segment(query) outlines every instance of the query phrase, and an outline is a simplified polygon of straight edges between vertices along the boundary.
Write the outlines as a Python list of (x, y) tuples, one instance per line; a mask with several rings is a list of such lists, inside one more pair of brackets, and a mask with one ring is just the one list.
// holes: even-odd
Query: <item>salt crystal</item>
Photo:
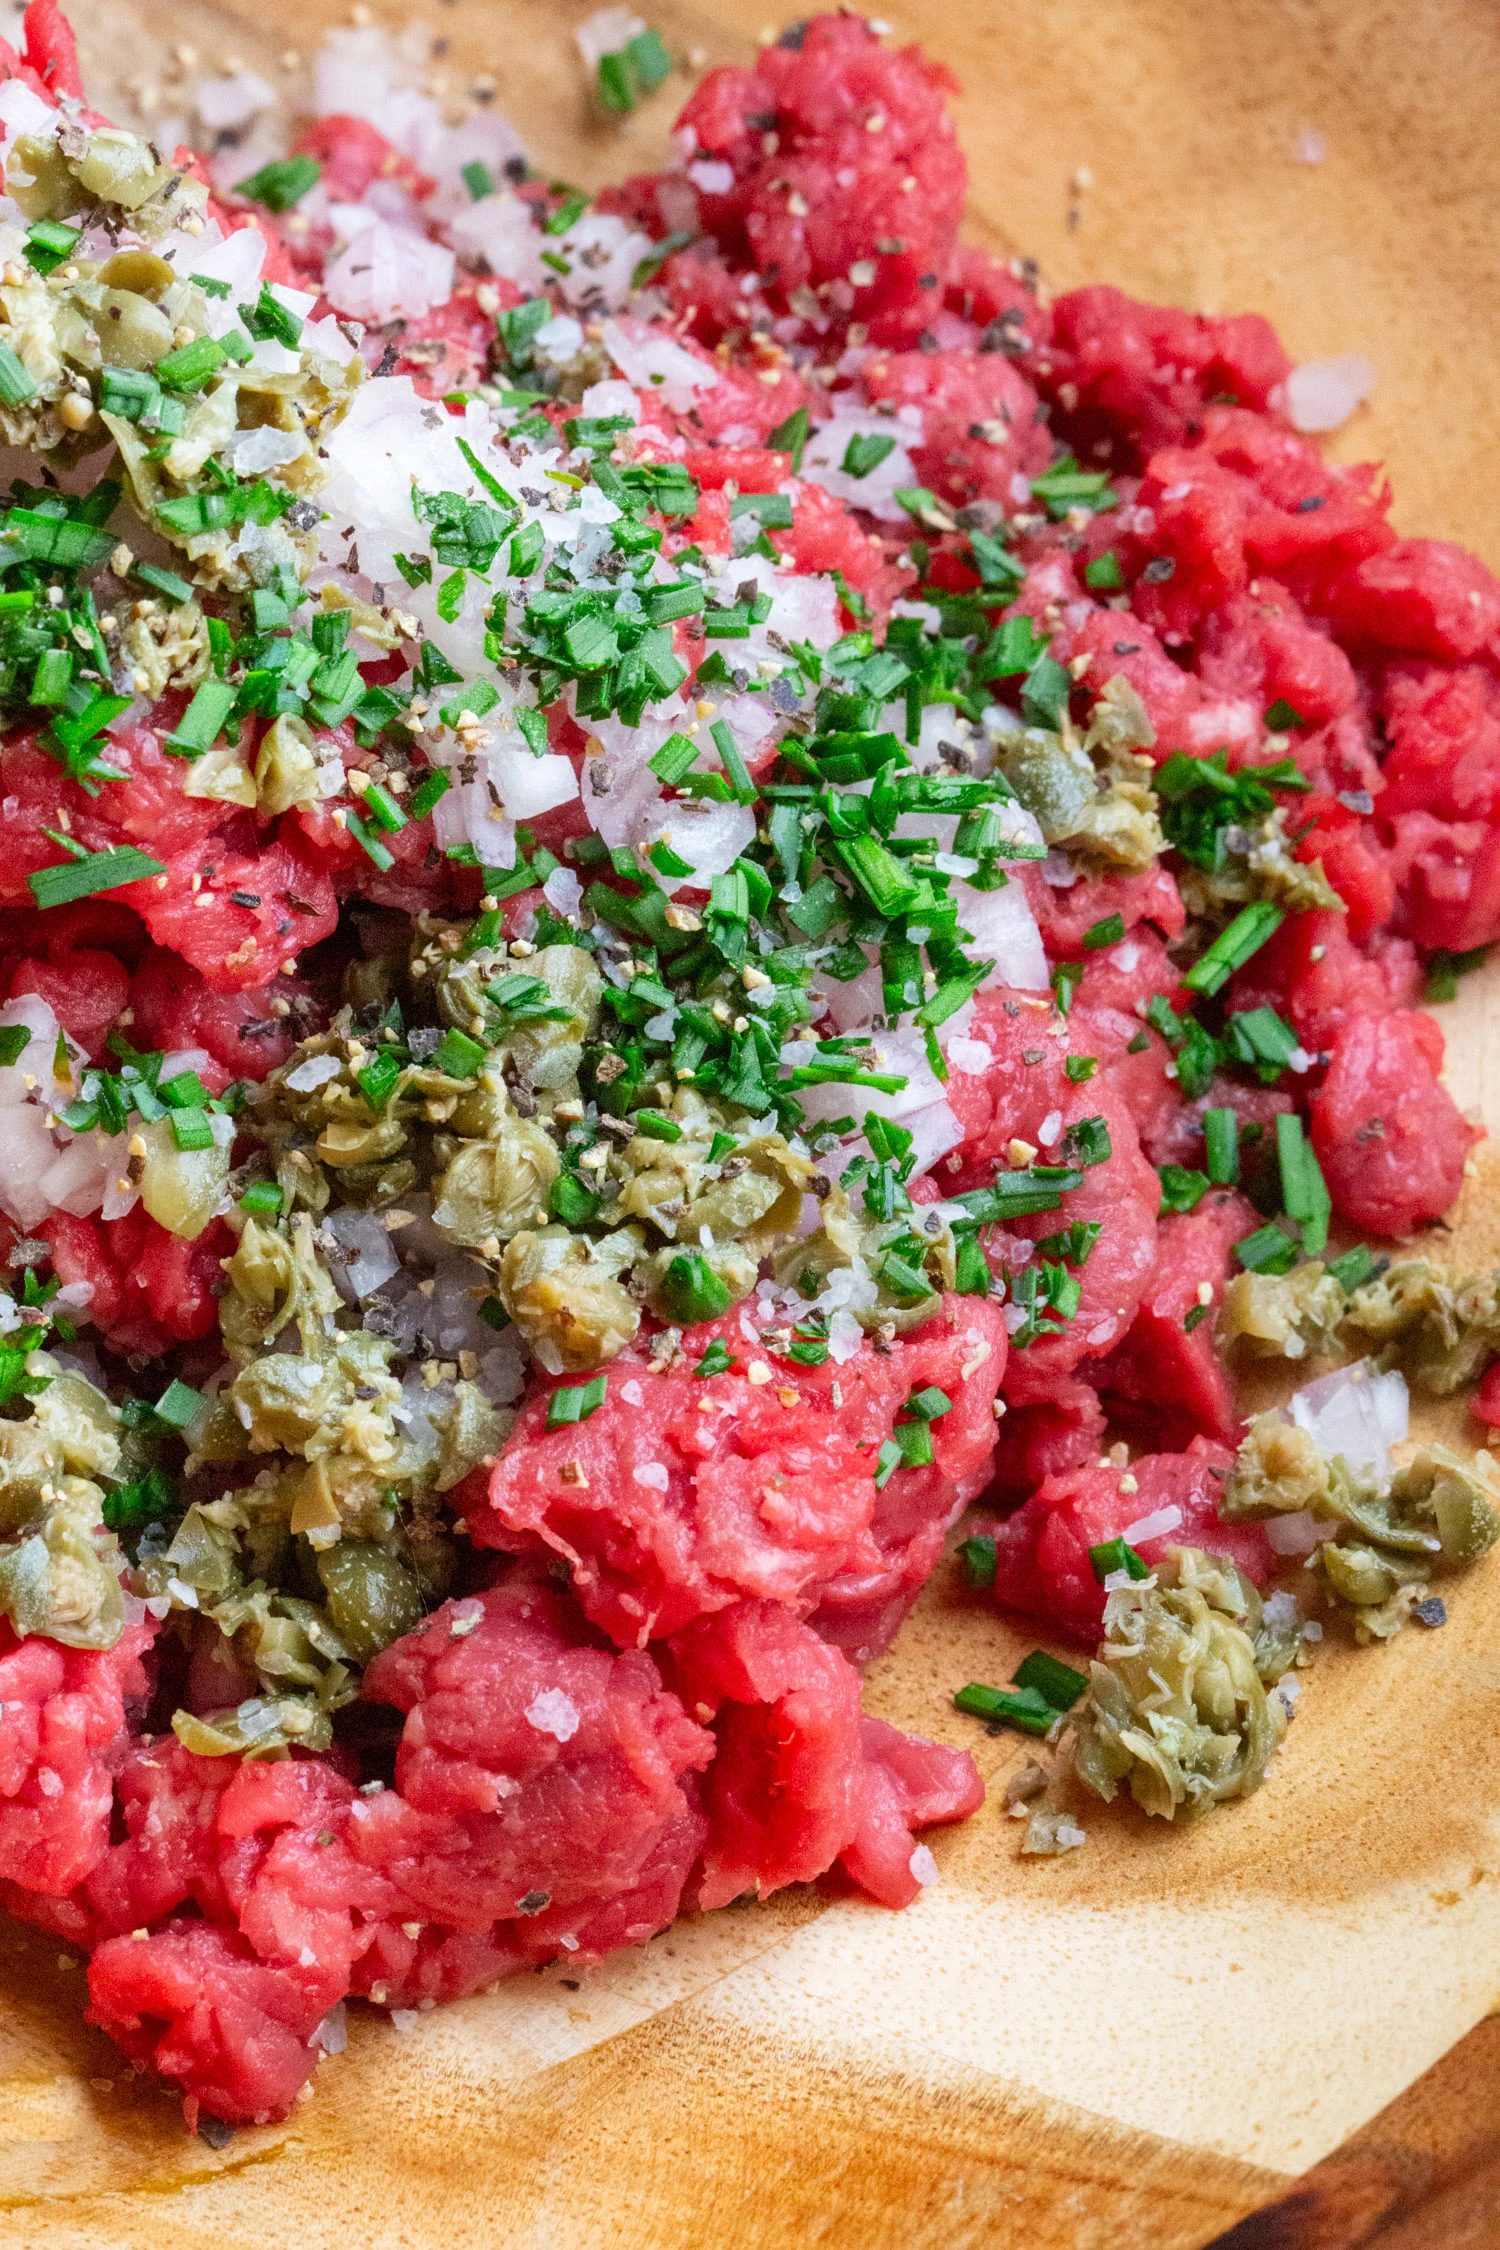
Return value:
[(626, 1381), (621, 1385), (620, 1394), (624, 1401), (636, 1408), (644, 1405), (644, 1395), (640, 1383), (633, 1378)]
[(914, 1847), (908, 1862), (909, 1871), (916, 1882), (925, 1889), (939, 1881), (939, 1869), (934, 1856), (926, 1844), (919, 1844)]
[(1331, 1536), (1336, 1526), (1331, 1522), (1321, 1523), (1305, 1510), (1271, 1517), (1265, 1525), (1267, 1540), (1274, 1552), (1283, 1555), (1311, 1554), (1325, 1539)]
[(669, 1477), (665, 1464), (652, 1461), (638, 1464), (633, 1473), (635, 1482), (649, 1489), (664, 1492), (668, 1489)]
[(1141, 1541), (1162, 1537), (1179, 1528), (1183, 1520), (1182, 1508), (1174, 1504), (1155, 1511), (1127, 1526), (1121, 1535), (1127, 1543), (1134, 1545)]
[(394, 2031), (404, 2034), (414, 2028), (419, 2021), (420, 2012), (415, 2009), (398, 2009), (390, 2010), (390, 2022)]
[(553, 1688), (539, 1691), (526, 1711), (527, 1721), (536, 1731), (551, 1735), (560, 1742), (567, 1742), (576, 1734), (581, 1722), (581, 1715), (570, 1697), (562, 1690)]
[(961, 1075), (982, 1076), (993, 1064), (995, 1057), (994, 1050), (984, 1041), (955, 1035), (948, 1044), (946, 1054), (949, 1065)]
[(317, 1055), (309, 1057), (288, 1073), (284, 1082), (290, 1090), (301, 1092), (311, 1091), (341, 1075), (342, 1063), (332, 1055)]
[(309, 2044), (329, 2054), (338, 2054), (345, 2050), (347, 2043), (346, 2012), (344, 2004), (340, 2002), (330, 2009), (316, 2028)]
[(688, 177), (702, 193), (719, 196), (726, 195), (733, 189), (735, 176), (732, 166), (725, 162), (704, 159), (693, 162), (688, 168)]

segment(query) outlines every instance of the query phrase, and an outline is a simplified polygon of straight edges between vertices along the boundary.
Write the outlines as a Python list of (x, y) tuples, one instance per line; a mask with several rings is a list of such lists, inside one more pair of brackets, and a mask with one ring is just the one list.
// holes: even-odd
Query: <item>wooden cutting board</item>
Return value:
[[(999, 1803), (935, 1844), (943, 1880), (905, 1915), (801, 1892), (680, 1926), (578, 1983), (550, 1970), (395, 2033), (381, 2016), (351, 2009), (350, 2044), (289, 2121), (214, 2149), (184, 2137), (177, 2104), (124, 2071), (116, 2049), (81, 2027), (82, 1969), (35, 1933), (0, 1927), (0, 2243), (68, 2250), (299, 2245), (299, 2250), (433, 2250), (451, 2240), (515, 2250), (968, 2250), (1087, 2250), (1109, 2242), (1193, 2250), (1241, 2220), (1240, 2245), (1500, 2244), (1494, 2129), (1500, 2030), (1476, 2027), (1500, 1997), (1500, 1828), (1493, 1745), (1500, 1722), (1500, 1559), (1457, 1588), (1448, 1629), (1369, 1652), (1324, 1645), (1272, 1783), (1251, 1803), (1179, 1832), (1080, 1800), (1088, 1845), (1061, 1863), (1023, 1861)], [(1264, 309), (1300, 358), (1360, 350), (1376, 363), (1379, 388), (1334, 449), (1390, 465), (1402, 526), (1464, 539), (1500, 563), (1492, 434), (1500, 419), (1500, 267), (1492, 248), (1500, 159), (1492, 118), (1500, 29), (1483, 0), (1427, 0), (1419, 16), (1384, 0), (1013, 0), (911, 0), (895, 23), (959, 73), (974, 240), (1039, 256), (1053, 286), (1100, 278), (1202, 309)], [(537, 160), (588, 186), (659, 160), (676, 103), (704, 62), (746, 59), (770, 0), (651, 7), (684, 71), (623, 127), (593, 120), (570, 31), (588, 10), (573, 0), (455, 0), (428, 13), (452, 96), (486, 70)], [(181, 77), (245, 63), (297, 97), (305, 55), (341, 12), (319, 0), (212, 9), (195, 0), (79, 0), (90, 92), (124, 123), (182, 113)], [(993, 1781), (1024, 1755), (952, 1713), (955, 1684), (1003, 1676), (1030, 1639), (962, 1601), (945, 1570), (869, 1686), (873, 1710), (973, 1749)], [(1447, 1017), (1454, 1090), (1500, 1126), (1494, 1035), (1500, 984), (1474, 979)], [(1500, 1155), (1482, 1155), (1454, 1229), (1453, 1256), (1500, 1261)]]

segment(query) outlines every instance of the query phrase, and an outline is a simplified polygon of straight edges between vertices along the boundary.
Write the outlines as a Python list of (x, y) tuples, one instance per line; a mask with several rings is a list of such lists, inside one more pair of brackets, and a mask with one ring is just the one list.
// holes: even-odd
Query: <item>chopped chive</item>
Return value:
[(281, 213), (291, 208), (317, 184), (322, 176), (322, 166), (310, 155), (303, 153), (270, 162), (237, 184), (235, 191), (239, 196), (259, 203), (273, 212)]
[(455, 1028), (449, 1028), (430, 1057), (431, 1068), (445, 1075), (466, 1080), (475, 1077), (483, 1064), (487, 1050), (483, 1044)]
[(1090, 1547), (1089, 1559), (1096, 1578), (1102, 1585), (1109, 1576), (1125, 1571), (1133, 1581), (1143, 1580), (1151, 1574), (1149, 1566), (1138, 1552), (1120, 1535), (1113, 1539)]
[(167, 873), (164, 864), (133, 846), (119, 846), (31, 873), (27, 879), (38, 908), (44, 910)]
[(191, 759), (202, 755), (213, 745), (234, 708), (238, 692), (233, 684), (215, 679), (207, 679), (200, 683), (174, 731), (164, 739), (163, 746), (170, 754)]
[(699, 1251), (684, 1251), (675, 1256), (667, 1266), (662, 1285), (664, 1295), (673, 1312), (684, 1321), (691, 1323), (716, 1318), (728, 1309), (733, 1299), (729, 1287)]
[(461, 170), (461, 176), (472, 200), (477, 202), (496, 192), (494, 180), (484, 163), (476, 159), (464, 165)]
[(856, 479), (863, 479), (890, 456), (897, 446), (894, 436), (874, 434), (856, 433), (849, 438), (841, 464), (842, 472)]
[(25, 245), (25, 256), (35, 271), (45, 277), (53, 272), (71, 256), (81, 238), (82, 229), (51, 220), (42, 220), (34, 223), (28, 230)]
[(1048, 1735), (1061, 1714), (1036, 1690), (1018, 1693), (997, 1689), (982, 1683), (971, 1682), (955, 1693), (953, 1700), (958, 1711), (993, 1722), (1008, 1724), (1026, 1733), (1039, 1737)]
[(1267, 1224), (1239, 1241), (1235, 1246), (1235, 1256), (1247, 1271), (1277, 1275), (1288, 1273), (1297, 1261), (1297, 1246), (1282, 1229), (1273, 1224)]
[(277, 341), (292, 350), (298, 346), (304, 325), (302, 318), (294, 313), (277, 298), (270, 283), (263, 281), (257, 301), (253, 306), (240, 306), (239, 311), (251, 336), (259, 340)]
[(421, 819), (431, 812), (451, 786), (451, 776), (445, 769), (434, 768), (428, 771), (412, 791), (408, 800), (409, 818)]
[(176, 1149), (181, 1152), (200, 1151), (214, 1146), (214, 1136), (209, 1116), (201, 1109), (183, 1111), (171, 1111), (169, 1118), (171, 1132)]
[(560, 1388), (554, 1391), (548, 1402), (546, 1425), (548, 1430), (575, 1425), (586, 1420), (607, 1402), (607, 1377), (600, 1373), (585, 1384)]
[(31, 1032), (25, 1025), (0, 1027), (0, 1067), (13, 1067), (30, 1042)]
[(239, 1200), (239, 1209), (251, 1215), (279, 1215), (283, 1206), (282, 1189), (273, 1181), (262, 1180), (251, 1183)]
[(1240, 1177), (1238, 1115), (1232, 1108), (1224, 1107), (1207, 1110), (1203, 1119), (1206, 1148), (1206, 1167), (1209, 1181), (1216, 1185), (1230, 1185), (1236, 1183)]
[(1370, 1279), (1375, 1271), (1375, 1259), (1367, 1245), (1360, 1244), (1336, 1258), (1328, 1261), (1327, 1270), (1347, 1292), (1352, 1293)]
[(387, 873), (394, 865), (393, 856), (378, 835), (358, 812), (351, 810), (345, 816), (345, 825), (348, 833), (353, 836), (366, 855), (379, 870)]
[(992, 1535), (976, 1534), (964, 1541), (958, 1550), (969, 1585), (977, 1589), (992, 1588), (996, 1579), (998, 1559), (997, 1543)]
[(142, 582), (163, 595), (174, 604), (180, 606), (193, 598), (193, 587), (178, 575), (157, 565), (136, 561), (132, 566), (133, 574)]
[(566, 233), (582, 216), (588, 207), (589, 197), (580, 191), (565, 191), (563, 201), (543, 219), (542, 230), (548, 236), (557, 237)]
[(1190, 990), (1212, 996), (1268, 941), (1284, 920), (1284, 910), (1266, 901), (1258, 901), (1244, 908), (1216, 939), (1184, 977), (1183, 982)]
[(683, 1137), (683, 1127), (677, 1121), (654, 1109), (645, 1108), (633, 1112), (630, 1118), (638, 1133), (650, 1139), (666, 1143), (676, 1142)]
[(73, 675), (73, 655), (68, 649), (52, 648), (44, 651), (38, 660), (33, 677), (30, 699), (34, 704), (45, 707), (62, 705), (67, 698)]
[(800, 471), (803, 452), (810, 432), (810, 421), (807, 407), (797, 408), (770, 432), (765, 441), (767, 448), (790, 453), (793, 473)]
[(373, 783), (365, 790), (362, 801), (365, 810), (381, 829), (393, 834), (408, 824), (408, 815), (382, 785)]
[(1194, 1211), (1211, 1184), (1207, 1174), (1199, 1170), (1168, 1163), (1160, 1168), (1159, 1175), (1161, 1194), (1159, 1209), (1164, 1214), (1182, 1214)]
[(158, 383), (168, 390), (190, 393), (200, 390), (223, 363), (226, 355), (220, 344), (206, 334), (167, 354), (155, 364), (153, 372)]
[(1100, 950), (1114, 945), (1122, 941), (1125, 935), (1125, 928), (1123, 917), (1118, 911), (1094, 923), (1083, 935), (1082, 943), (1086, 950)]
[(1023, 1690), (1030, 1689), (1043, 1696), (1057, 1713), (1072, 1709), (1088, 1687), (1087, 1677), (1044, 1651), (1035, 1649), (1023, 1661), (1012, 1675), (1013, 1684)]
[(1076, 1121), (1068, 1130), (1063, 1143), (1063, 1152), (1070, 1163), (1085, 1169), (1091, 1169), (1109, 1160), (1113, 1152), (1108, 1123), (1101, 1115)]
[(0, 340), (0, 401), (13, 406), (27, 402), (36, 395), (37, 386), (12, 347)]
[(648, 761), (650, 771), (666, 786), (674, 786), (690, 771), (698, 756), (697, 746), (682, 732), (673, 732)]
[(754, 803), (757, 792), (737, 742), (727, 724), (722, 721), (714, 721), (710, 728), (711, 737), (718, 750), (736, 800), (744, 806)]
[(174, 1379), (152, 1409), (158, 1419), (179, 1430), (185, 1429), (199, 1411), (203, 1403), (202, 1394), (179, 1379)]
[(356, 1072), (356, 1080), (369, 1107), (378, 1114), (384, 1110), (396, 1089), (405, 1067), (397, 1057), (387, 1050), (377, 1054), (373, 1060)]
[(1277, 1147), (1283, 1202), (1287, 1215), (1301, 1226), (1303, 1247), (1309, 1255), (1316, 1255), (1326, 1246), (1331, 1210), (1330, 1195), (1316, 1157), (1305, 1136), (1301, 1122), (1295, 1115), (1283, 1114), (1276, 1118)]
[(206, 1090), (196, 1071), (189, 1070), (180, 1073), (157, 1089), (161, 1100), (167, 1107), (177, 1110), (203, 1110), (209, 1098)]
[(555, 1219), (565, 1226), (583, 1226), (596, 1216), (600, 1207), (600, 1199), (586, 1188), (574, 1172), (563, 1171), (554, 1182), (549, 1197), (549, 1213)]

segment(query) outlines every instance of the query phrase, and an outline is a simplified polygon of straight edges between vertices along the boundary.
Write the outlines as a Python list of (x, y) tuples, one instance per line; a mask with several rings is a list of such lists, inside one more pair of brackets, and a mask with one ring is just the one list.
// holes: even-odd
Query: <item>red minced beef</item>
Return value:
[(1111, 1542), (1163, 1511), (1178, 1510), (1178, 1522), (1149, 1535), (1137, 1533), (1129, 1542), (1150, 1566), (1158, 1563), (1171, 1546), (1202, 1546), (1227, 1555), (1263, 1586), (1278, 1565), (1262, 1525), (1222, 1523), (1218, 1517), (1219, 1496), (1233, 1457), (1227, 1449), (1197, 1436), (1182, 1451), (1139, 1456), (1126, 1467), (1099, 1460), (1047, 1478), (1016, 1513), (999, 1523), (980, 1522), (975, 1529), (994, 1538), (998, 1554), (993, 1599), (1091, 1647), (1098, 1642), (1106, 1596), (1090, 1560), (1089, 1548)]
[[(557, 1383), (536, 1382), (495, 1467), (487, 1502), (467, 1517), (475, 1546), (563, 1557), (585, 1612), (622, 1646), (636, 1646), (744, 1598), (777, 1601), (804, 1615), (842, 1575), (872, 1573), (876, 1608), (894, 1593), (902, 1540), (876, 1540), (876, 1459), (908, 1397), (927, 1386), (941, 1388), (954, 1405), (930, 1426), (939, 1483), (929, 1521), (949, 1513), (955, 1490), (985, 1465), (995, 1443), (992, 1404), (1005, 1369), (1006, 1338), (998, 1308), (983, 1300), (951, 1295), (933, 1321), (881, 1352), (865, 1339), (848, 1361), (801, 1367), (733, 1315), (685, 1330), (679, 1359), (670, 1372), (653, 1373), (647, 1353), (632, 1349), (613, 1362), (605, 1404), (580, 1424), (547, 1430), (548, 1405)], [(715, 1342), (736, 1362), (730, 1371), (700, 1378), (692, 1372)], [(927, 1478), (926, 1470), (897, 1468), (886, 1487), (896, 1508), (905, 1477)]]
[[(1018, 865), (1050, 960), (1083, 967), (1065, 1022), (1039, 992), (982, 992), (946, 1093), (963, 1137), (913, 1199), (989, 1186), (1020, 1140), (1047, 1161), (1080, 1123), (1101, 1120), (1111, 1145), (1060, 1209), (994, 1229), (988, 1254), (1012, 1275), (1075, 1221), (1101, 1221), (1067, 1330), (1015, 1348), (997, 1302), (953, 1295), (928, 1325), (808, 1369), (742, 1312), (688, 1331), (675, 1360), (648, 1336), (610, 1367), (605, 1406), (573, 1428), (545, 1429), (554, 1380), (535, 1379), (500, 1458), (463, 1488), (472, 1586), (368, 1666), (359, 1724), (396, 1735), (391, 1784), (359, 1783), (353, 1729), (326, 1758), (204, 1759), (140, 1729), (154, 1674), (149, 1620), (102, 1655), (0, 1632), (0, 1899), (92, 1953), (92, 2017), (212, 2115), (237, 2124), (284, 2113), (316, 2063), (322, 2019), (346, 1993), (413, 2008), (558, 1958), (582, 1965), (666, 1926), (680, 1909), (821, 1878), (903, 1906), (932, 1872), (915, 1833), (972, 1811), (983, 1793), (971, 1759), (861, 1715), (858, 1670), (889, 1645), (964, 1506), (981, 1491), (1020, 1508), (996, 1526), (996, 1600), (1088, 1645), (1105, 1601), (1087, 1551), (1170, 1509), (1178, 1520), (1135, 1541), (1150, 1562), (1189, 1542), (1229, 1553), (1262, 1584), (1274, 1561), (1262, 1527), (1219, 1523), (1218, 1496), (1240, 1422), (1212, 1330), (1237, 1245), (1262, 1219), (1243, 1195), (1212, 1189), (1191, 1214), (1160, 1217), (1156, 1164), (1202, 1162), (1204, 1110), (1230, 1105), (1246, 1127), (1302, 1114), (1340, 1219), (1373, 1234), (1408, 1235), (1452, 1206), (1475, 1135), (1441, 1084), (1442, 1033), (1416, 1009), (1423, 949), (1464, 952), (1500, 939), (1500, 583), (1459, 547), (1397, 536), (1378, 469), (1331, 465), (1285, 416), (1286, 354), (1257, 316), (1202, 317), (1091, 286), (1045, 304), (1021, 268), (956, 245), (965, 171), (943, 104), (947, 73), (850, 18), (822, 17), (697, 87), (681, 119), (696, 155), (728, 168), (721, 192), (661, 174), (605, 195), (657, 235), (696, 228), (659, 277), (684, 347), (717, 375), (687, 414), (647, 396), (635, 457), (680, 460), (701, 486), (696, 518), (669, 523), (665, 542), (729, 554), (734, 493), (787, 492), (794, 521), (765, 535), (797, 572), (841, 572), (846, 624), (875, 626), (924, 582), (1036, 625), (1074, 675), (1073, 718), (1117, 675), (1138, 692), (1154, 736), (1148, 758), (1226, 752), (1230, 771), (1290, 754), (1305, 784), (1286, 817), (1297, 859), (1319, 864), (1344, 909), (1291, 913), (1225, 992), (1228, 1008), (1276, 1007), (1304, 1052), (1274, 1088), (1229, 1077), (1185, 1100), (1167, 1042), (1141, 1018), (1154, 995), (1183, 1003), (1177, 956), (1187, 906), (1168, 865), (1059, 883)], [(380, 870), (324, 806), (272, 819), (185, 793), (190, 767), (162, 747), (184, 706), (178, 694), (112, 738), (128, 778), (90, 796), (29, 736), (8, 742), (0, 860), (0, 976), (6, 996), (41, 995), (95, 1058), (118, 1028), (136, 1045), (207, 1050), (206, 1083), (266, 1075), (321, 1021), (332, 984), (289, 973), (358, 898), (403, 914), (475, 907), (479, 878), (445, 859), (423, 818), (395, 832)], [(992, 523), (1062, 447), (1111, 473), (1117, 507), (1011, 528), (1023, 580), (1007, 604), (981, 588), (961, 535), (879, 526), (793, 473), (787, 417), (823, 418), (844, 395), (798, 358), (807, 343), (870, 403), (920, 409), (913, 472), (943, 501)], [(55, 1212), (36, 1230), (111, 1349), (146, 1359), (213, 1335), (227, 1229), (182, 1244), (137, 1209), (117, 1221)], [(399, 364), (435, 399), (485, 373), (492, 319), (469, 281), (405, 332)], [(56, 860), (59, 824), (91, 852), (132, 841), (165, 862), (166, 878), (39, 916), (26, 877)], [(304, 138), (341, 196), (390, 180), (420, 200), (428, 183), (373, 127), (331, 117)], [(72, 35), (51, 0), (32, 0), (23, 59), (0, 47), (3, 71), (48, 96), (80, 91)], [(910, 1396), (941, 1389), (931, 1465), (876, 1470)], [(315, 277), (320, 242), (235, 213), (265, 235), (271, 278)], [(534, 825), (557, 852), (583, 816), (565, 807)], [(1126, 1469), (1100, 1456), (1117, 1429), (1151, 1449)], [(556, 706), (551, 740), (580, 759), (588, 736)], [(404, 676), (401, 654), (365, 667), (367, 685)], [(347, 724), (331, 737), (347, 767), (364, 761)], [(1118, 914), (1123, 940), (1098, 950), (1089, 937)], [(1120, 592), (1090, 583), (1108, 553)], [(732, 1368), (696, 1376), (711, 1344)], [(1500, 1411), (1493, 1369), (1475, 1407)], [(509, 934), (537, 894), (506, 902)]]

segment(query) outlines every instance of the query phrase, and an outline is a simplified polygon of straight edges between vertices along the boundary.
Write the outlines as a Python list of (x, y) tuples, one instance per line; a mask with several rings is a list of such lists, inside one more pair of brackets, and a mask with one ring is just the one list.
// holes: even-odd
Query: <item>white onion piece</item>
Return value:
[[(447, 300), (452, 292), (455, 267), (454, 251), (408, 229), (398, 228), (363, 212), (366, 222), (324, 271), (324, 294), (337, 311), (375, 326), (397, 318), (418, 318)], [(334, 207), (340, 218), (353, 207), (340, 205)]]
[(627, 8), (618, 5), (597, 8), (575, 27), (573, 35), (587, 71), (592, 75), (603, 55), (619, 52), (647, 28), (643, 20)]
[(912, 1179), (920, 1178), (964, 1139), (964, 1128), (946, 1101), (943, 1100), (905, 1116), (903, 1123), (913, 1136), (910, 1154), (913, 1159)]
[[(893, 418), (867, 410), (839, 408), (829, 421), (815, 426), (805, 446), (799, 476), (822, 486), (835, 497), (882, 520), (904, 519), (905, 512), (893, 498), (896, 492), (919, 484), (907, 447), (922, 442), (922, 418), (919, 408), (905, 408)], [(857, 435), (895, 440), (894, 449), (862, 478), (851, 476), (842, 466), (850, 441)]]
[(578, 797), (577, 777), (570, 759), (563, 754), (548, 752), (537, 758), (525, 749), (502, 747), (492, 748), (486, 755), (485, 764), (510, 820), (526, 820)]
[(240, 72), (233, 75), (201, 80), (195, 86), (195, 102), (200, 120), (211, 134), (238, 131), (260, 112), (275, 106), (278, 97), (265, 80), (252, 72)]
[(957, 901), (959, 926), (972, 933), (973, 945), (966, 948), (974, 959), (993, 959), (995, 967), (985, 982), (1023, 990), (1046, 990), (1049, 980), (1049, 969), (1041, 937), (1022, 883), (1013, 879), (998, 891), (976, 891), (966, 881), (954, 881), (950, 894)]
[(578, 312), (594, 318), (602, 311), (619, 309), (630, 296), (634, 270), (652, 253), (653, 242), (618, 216), (589, 211), (551, 246), (572, 269), (561, 281), (561, 296)]
[(641, 418), (640, 405), (636, 393), (629, 384), (616, 378), (609, 378), (588, 386), (579, 405), (584, 416), (600, 418), (624, 418), (638, 426)]
[[(26, 993), (0, 1006), (0, 1024), (9, 1029), (24, 1025), (31, 1035), (16, 1064), (0, 1067), (0, 1110), (24, 1101), (33, 1088), (45, 1098), (53, 1090), (52, 1068), (59, 1028), (55, 1013), (39, 995)], [(26, 1079), (32, 1080), (32, 1088), (27, 1088)]]
[(683, 885), (705, 890), (713, 876), (727, 871), (755, 839), (755, 818), (751, 809), (735, 803), (678, 799), (658, 806), (649, 837), (643, 834), (638, 840), (644, 843), (661, 839), (694, 871), (689, 877), (674, 878), (658, 874), (662, 889), (670, 895)]
[(1295, 428), (1304, 433), (1332, 431), (1347, 421), (1375, 385), (1375, 371), (1370, 361), (1362, 355), (1348, 354), (1307, 362), (1292, 369), (1284, 385), (1286, 409)]
[(32, 136), (52, 139), (61, 120), (61, 111), (45, 102), (17, 79), (7, 79), (0, 87), (0, 139), (5, 153), (17, 137)]
[(469, 204), (450, 221), (447, 231), (457, 251), (470, 257), (483, 257), (494, 273), (536, 293), (548, 276), (540, 261), (545, 244), (534, 223), (528, 206), (512, 193), (498, 193)]
[(57, 1153), (42, 1110), (26, 1102), (15, 1105), (6, 1116), (0, 1136), (0, 1207), (25, 1230), (43, 1220), (52, 1205), (41, 1184)]
[(622, 375), (639, 390), (659, 393), (664, 403), (675, 412), (687, 412), (698, 393), (718, 384), (717, 371), (670, 338), (637, 319), (608, 319), (603, 325), (602, 343)]

